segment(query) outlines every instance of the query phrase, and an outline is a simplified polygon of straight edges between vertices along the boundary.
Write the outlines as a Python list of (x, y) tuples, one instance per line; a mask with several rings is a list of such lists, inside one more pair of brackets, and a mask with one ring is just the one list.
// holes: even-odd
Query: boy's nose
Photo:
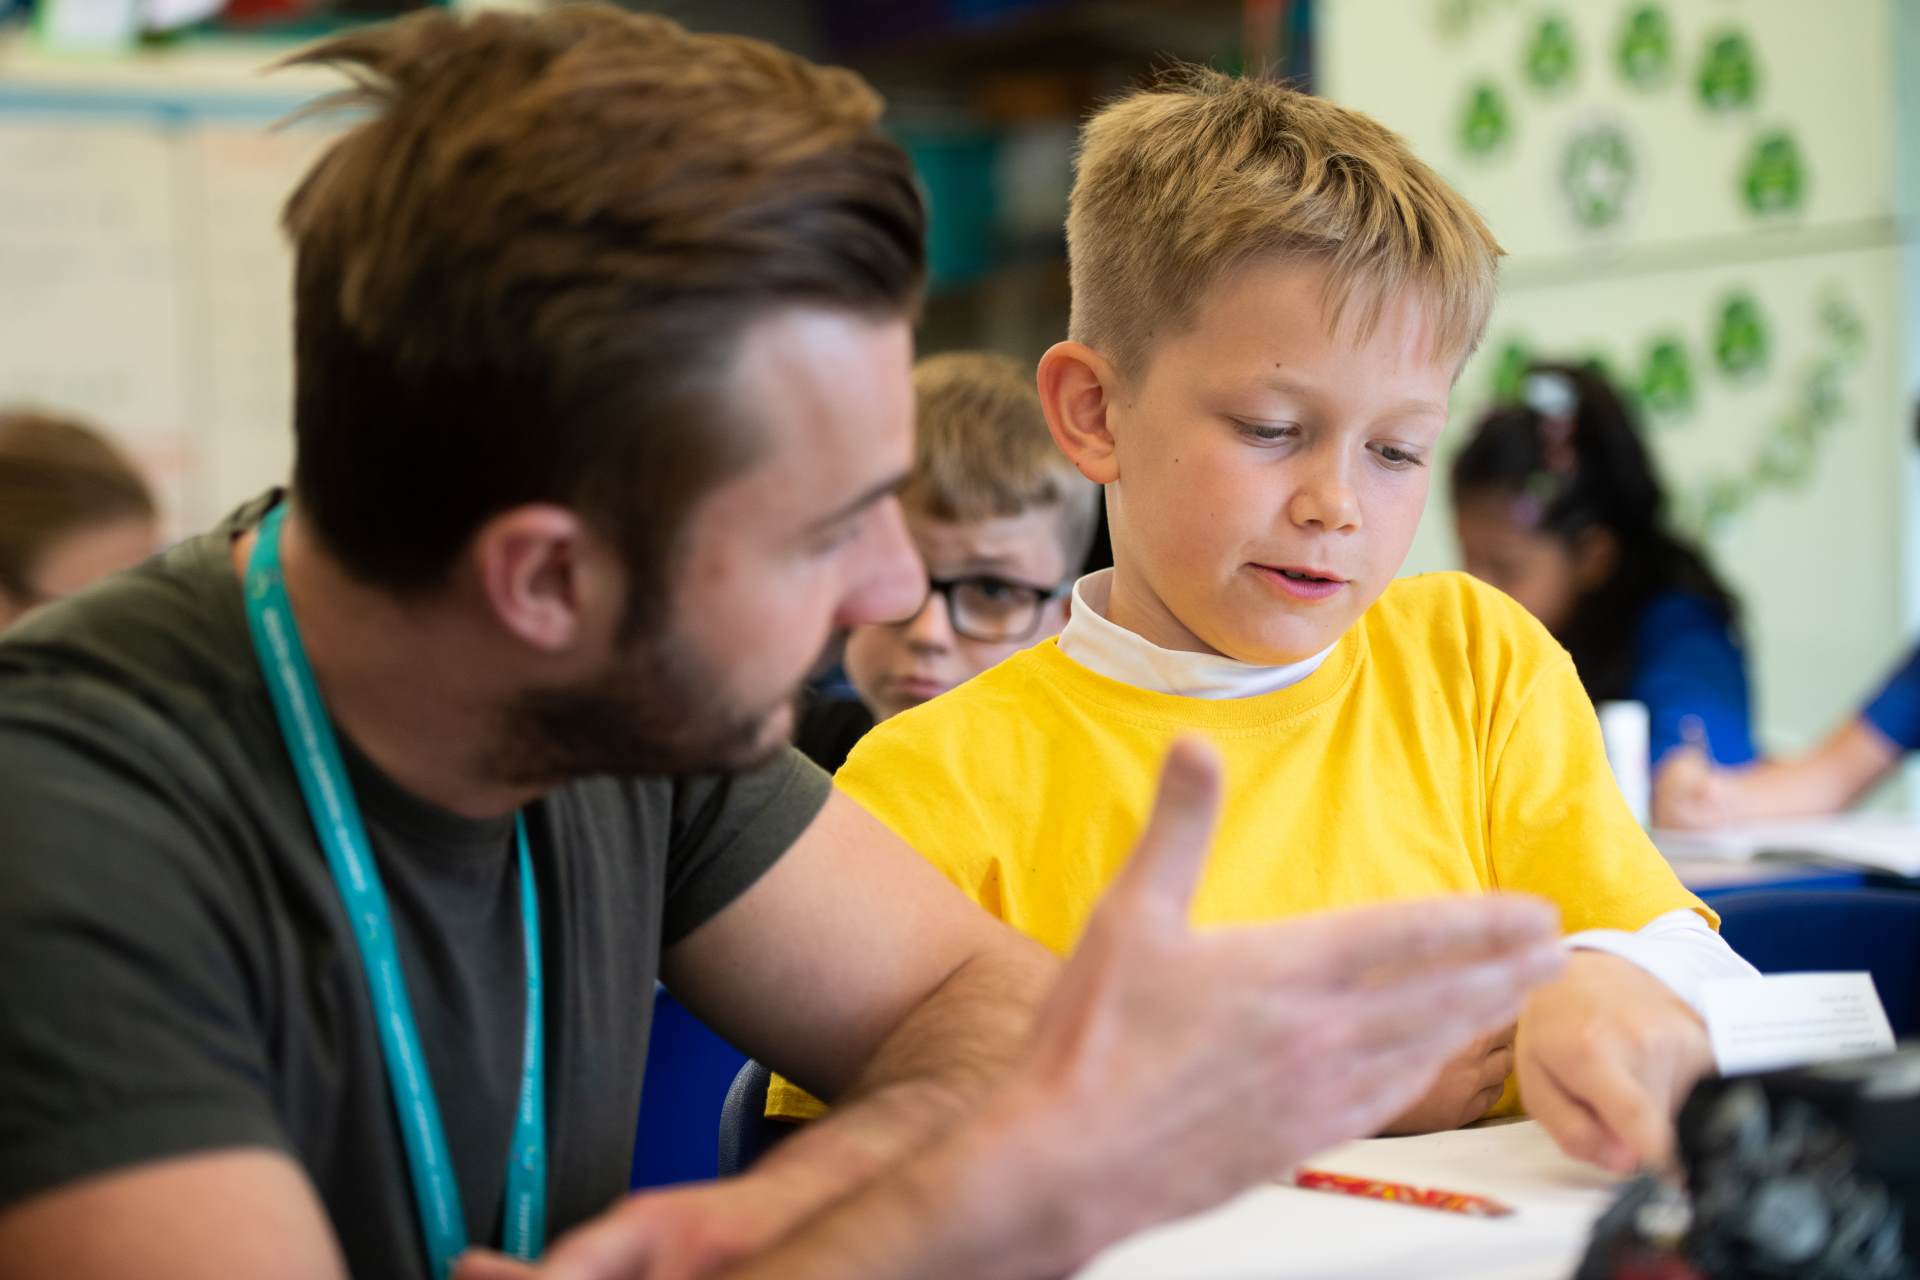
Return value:
[(1296, 490), (1289, 504), (1288, 517), (1298, 526), (1322, 532), (1350, 532), (1360, 528), (1361, 516), (1357, 495), (1348, 479), (1338, 467), (1328, 466), (1311, 473)]
[(903, 626), (903, 637), (909, 645), (918, 650), (943, 651), (951, 647), (954, 637), (945, 597), (940, 592), (930, 592), (920, 610)]

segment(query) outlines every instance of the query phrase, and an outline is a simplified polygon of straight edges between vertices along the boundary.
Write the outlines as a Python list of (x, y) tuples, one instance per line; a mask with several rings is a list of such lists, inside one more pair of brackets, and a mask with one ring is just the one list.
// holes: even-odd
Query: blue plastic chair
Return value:
[(629, 1185), (636, 1190), (690, 1181), (709, 1180), (717, 1176), (714, 1136), (730, 1086), (746, 1057), (677, 1002), (663, 987), (657, 990)]
[(1757, 891), (1718, 897), (1712, 904), (1722, 917), (1722, 934), (1733, 949), (1764, 973), (1815, 971), (1870, 971), (1896, 1037), (1905, 1038), (1920, 1031), (1920, 891), (1861, 889), (1857, 890)]
[(769, 1150), (800, 1126), (794, 1122), (767, 1118), (765, 1110), (771, 1078), (770, 1069), (750, 1059), (740, 1070), (727, 1093), (718, 1131), (717, 1164), (719, 1176), (726, 1177), (743, 1173)]

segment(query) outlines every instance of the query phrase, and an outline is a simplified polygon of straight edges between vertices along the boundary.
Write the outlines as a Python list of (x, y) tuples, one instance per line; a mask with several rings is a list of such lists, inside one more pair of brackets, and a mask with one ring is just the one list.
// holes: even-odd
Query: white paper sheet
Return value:
[(1894, 1041), (1889, 1022), (1869, 973), (1782, 974), (1756, 978), (1711, 980), (1703, 987), (1703, 1004), (1716, 1061), (1723, 1074), (1739, 1074), (1786, 1068), (1892, 1051)]
[(1702, 832), (1657, 829), (1652, 836), (1668, 860), (1710, 859), (1744, 861), (1760, 858), (1823, 859), (1906, 876), (1920, 875), (1920, 824), (1908, 818), (1858, 814), (1823, 819), (1762, 824)]
[(1517, 1210), (1505, 1218), (1478, 1218), (1277, 1185), (1251, 1191), (1219, 1209), (1148, 1232), (1107, 1252), (1079, 1274), (1079, 1280), (1242, 1280), (1357, 1280), (1362, 1277), (1482, 1280), (1566, 1280), (1583, 1254), (1592, 1223), (1610, 1204), (1619, 1179), (1562, 1155), (1539, 1125), (1528, 1120), (1410, 1138), (1377, 1139), (1346, 1144), (1304, 1163), (1317, 1168), (1494, 1197)]

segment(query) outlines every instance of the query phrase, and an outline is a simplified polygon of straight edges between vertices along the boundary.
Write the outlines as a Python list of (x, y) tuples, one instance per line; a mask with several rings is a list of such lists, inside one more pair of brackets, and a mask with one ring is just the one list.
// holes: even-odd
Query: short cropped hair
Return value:
[(1387, 301), (1413, 287), (1432, 297), (1436, 356), (1466, 359), (1484, 331), (1495, 293), (1499, 247), (1472, 206), (1411, 153), (1400, 138), (1363, 114), (1275, 83), (1189, 67), (1101, 109), (1083, 128), (1067, 223), (1072, 289), (1070, 336), (1100, 351), (1127, 373), (1143, 369), (1154, 339), (1190, 325), (1199, 297), (1231, 269), (1256, 257), (1277, 254), (1330, 263), (1328, 310), (1337, 325), (1350, 302), (1360, 306), (1358, 333), (1369, 332)]
[(39, 564), (52, 545), (68, 535), (127, 520), (156, 521), (157, 507), (147, 484), (132, 461), (106, 437), (81, 422), (57, 414), (20, 408), (0, 410), (0, 587), (19, 597), (30, 595)]
[(359, 86), (334, 100), (373, 111), (325, 154), (290, 198), (283, 219), (296, 251), (295, 496), (324, 545), (357, 578), (405, 594), (441, 585), (459, 551), (486, 518), (520, 503), (553, 502), (575, 510), (624, 554), (639, 603), (662, 607), (679, 529), (696, 500), (754, 456), (750, 406), (732, 404), (725, 379), (743, 330), (755, 319), (791, 306), (819, 306), (882, 318), (913, 314), (923, 278), (924, 209), (905, 153), (879, 130), (880, 98), (852, 72), (820, 67), (755, 39), (689, 33), (669, 20), (583, 4), (533, 13), (429, 11), (333, 38), (292, 60), (343, 67)]
[(1094, 534), (1100, 490), (1078, 472), (1052, 442), (1033, 376), (1027, 367), (1010, 357), (982, 352), (953, 352), (926, 357), (914, 367), (916, 442), (913, 468), (900, 496), (904, 507), (941, 520), (966, 521), (1021, 515), (1034, 509), (1055, 509), (1061, 545), (1069, 571), (1077, 569), (1086, 558)]

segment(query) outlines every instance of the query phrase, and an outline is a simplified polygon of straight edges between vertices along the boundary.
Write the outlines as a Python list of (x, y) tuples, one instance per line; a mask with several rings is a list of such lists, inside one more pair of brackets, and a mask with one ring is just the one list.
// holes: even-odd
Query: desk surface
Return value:
[(1836, 866), (1831, 864), (1785, 862), (1772, 860), (1740, 862), (1707, 859), (1677, 858), (1669, 863), (1686, 888), (1707, 897), (1736, 890), (1763, 889), (1827, 889), (1860, 887), (1866, 883), (1867, 873), (1861, 869)]
[(1378, 1139), (1347, 1144), (1306, 1163), (1315, 1167), (1495, 1197), (1518, 1210), (1510, 1218), (1484, 1219), (1283, 1186), (1259, 1188), (1211, 1212), (1142, 1234), (1104, 1254), (1079, 1274), (1078, 1280), (1282, 1280), (1294, 1277), (1334, 1280), (1421, 1277), (1425, 1280), (1567, 1280), (1583, 1254), (1592, 1223), (1611, 1202), (1619, 1180), (1561, 1155), (1539, 1125), (1527, 1120), (1412, 1138)]

